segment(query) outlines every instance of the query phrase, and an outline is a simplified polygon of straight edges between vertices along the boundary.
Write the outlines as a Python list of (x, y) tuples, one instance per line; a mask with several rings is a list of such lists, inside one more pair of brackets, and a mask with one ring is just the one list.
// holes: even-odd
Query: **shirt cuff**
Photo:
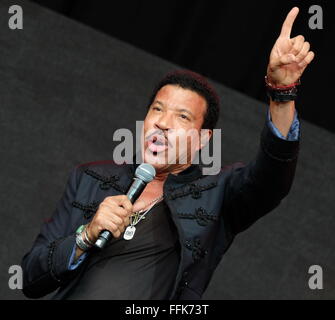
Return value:
[(271, 117), (270, 110), (268, 110), (268, 116), (267, 121), (268, 119), (268, 124), (272, 132), (273, 133), (278, 137), (284, 140), (292, 141), (296, 141), (299, 140), (300, 127), (300, 123), (297, 115), (297, 111), (295, 111), (294, 119), (290, 128), (290, 129), (286, 139), (281, 133), (275, 126), (271, 120)]
[(70, 270), (74, 270), (83, 262), (87, 255), (87, 252), (83, 253), (78, 259), (74, 264), (74, 262), (76, 250), (76, 243), (73, 248), (69, 263), (68, 268)]

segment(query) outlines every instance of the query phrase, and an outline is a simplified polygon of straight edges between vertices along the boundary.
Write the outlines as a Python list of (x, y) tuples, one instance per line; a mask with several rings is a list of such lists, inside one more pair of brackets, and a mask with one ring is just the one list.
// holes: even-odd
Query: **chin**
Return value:
[(149, 152), (145, 154), (144, 158), (144, 162), (153, 165), (155, 167), (157, 167), (164, 166), (166, 163), (165, 159), (160, 158), (159, 155), (155, 155), (150, 152)]
[(161, 169), (166, 167), (168, 163), (168, 159), (166, 159), (166, 155), (163, 154), (159, 155), (161, 154), (154, 155), (150, 150), (146, 150), (145, 154), (144, 155), (144, 162), (147, 163), (151, 164), (155, 169)]

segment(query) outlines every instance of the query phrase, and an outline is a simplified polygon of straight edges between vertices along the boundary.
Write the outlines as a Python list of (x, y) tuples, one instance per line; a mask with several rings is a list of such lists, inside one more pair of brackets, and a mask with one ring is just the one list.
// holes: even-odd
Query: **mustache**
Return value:
[(169, 140), (165, 134), (162, 130), (156, 130), (156, 131), (152, 133), (144, 139), (146, 140), (144, 141), (149, 141), (155, 136), (159, 136), (164, 138), (168, 146), (172, 147), (172, 145)]

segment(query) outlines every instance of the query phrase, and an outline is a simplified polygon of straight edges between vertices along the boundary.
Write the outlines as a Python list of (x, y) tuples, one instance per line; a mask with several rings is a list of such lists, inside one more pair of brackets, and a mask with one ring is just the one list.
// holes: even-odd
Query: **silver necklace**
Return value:
[[(126, 240), (131, 240), (134, 236), (136, 229), (135, 225), (136, 225), (143, 219), (145, 219), (145, 216), (154, 205), (159, 201), (163, 199), (163, 195), (161, 195), (150, 202), (150, 207), (146, 210), (143, 209), (136, 212), (131, 216), (130, 217), (130, 224), (126, 229), (124, 233), (123, 238)], [(139, 215), (143, 212), (145, 212), (141, 215)]]

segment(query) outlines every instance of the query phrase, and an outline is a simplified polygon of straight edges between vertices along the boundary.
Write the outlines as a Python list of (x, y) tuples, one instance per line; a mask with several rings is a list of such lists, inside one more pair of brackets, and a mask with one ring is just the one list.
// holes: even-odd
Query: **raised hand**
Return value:
[(276, 86), (281, 86), (290, 85), (297, 82), (303, 73), (307, 66), (313, 59), (315, 55), (310, 49), (310, 43), (306, 42), (304, 36), (298, 35), (297, 37), (291, 38), (291, 33), (294, 22), (299, 12), (299, 8), (294, 7), (287, 16), (283, 24), (280, 35), (277, 40), (271, 52), (270, 59), (267, 71), (268, 81)]

